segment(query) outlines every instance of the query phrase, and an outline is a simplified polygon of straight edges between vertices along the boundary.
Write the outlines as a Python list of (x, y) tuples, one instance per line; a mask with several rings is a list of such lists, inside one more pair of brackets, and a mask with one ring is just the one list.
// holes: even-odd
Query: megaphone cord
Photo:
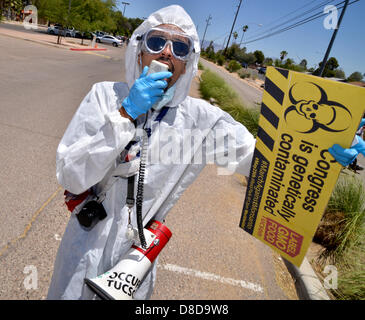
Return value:
[(147, 244), (145, 238), (143, 229), (142, 212), (143, 198), (144, 184), (144, 180), (146, 164), (148, 147), (148, 138), (147, 134), (145, 130), (143, 130), (143, 135), (141, 138), (140, 163), (138, 180), (137, 187), (136, 203), (137, 223), (139, 237), (141, 245), (144, 249), (147, 249)]

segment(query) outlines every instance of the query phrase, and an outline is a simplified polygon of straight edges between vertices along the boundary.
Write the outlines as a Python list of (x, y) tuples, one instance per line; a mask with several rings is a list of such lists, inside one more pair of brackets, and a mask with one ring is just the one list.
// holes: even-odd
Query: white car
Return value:
[(60, 35), (65, 35), (67, 37), (75, 37), (75, 30), (73, 29), (68, 29), (66, 28), (61, 31), (59, 25), (54, 25), (56, 26), (52, 26), (47, 29), (47, 33), (51, 34), (52, 35), (59, 35), (60, 32), (62, 34)]
[(122, 44), (123, 42), (115, 37), (110, 35), (104, 35), (106, 36), (98, 37), (96, 38), (96, 42), (99, 43), (107, 43), (111, 44), (115, 47), (122, 46)]

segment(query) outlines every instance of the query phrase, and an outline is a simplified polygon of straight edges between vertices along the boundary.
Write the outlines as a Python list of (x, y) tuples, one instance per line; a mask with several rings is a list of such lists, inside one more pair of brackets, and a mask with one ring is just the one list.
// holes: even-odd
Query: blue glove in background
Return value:
[[(355, 136), (355, 139), (356, 137), (358, 143), (352, 146), (351, 148), (356, 150), (359, 153), (363, 153), (361, 154), (365, 155), (365, 143), (361, 136)], [(358, 130), (363, 126), (365, 125), (365, 118), (363, 118), (360, 123)]]
[(148, 75), (147, 74), (149, 67), (145, 66), (141, 75), (135, 82), (132, 87), (130, 91), (128, 96), (123, 100), (122, 105), (126, 112), (134, 119), (141, 115), (146, 113), (156, 102), (159, 99), (161, 99), (164, 93), (164, 90), (167, 86), (167, 82), (163, 80), (163, 79), (172, 77), (172, 72), (159, 72)]
[(355, 137), (357, 138), (358, 143), (351, 147), (351, 149), (355, 149), (358, 153), (362, 153), (365, 157), (365, 143), (363, 139), (359, 136)]
[[(344, 166), (348, 166), (349, 165), (355, 160), (359, 153), (361, 153), (365, 156), (365, 144), (364, 140), (360, 137), (356, 136), (355, 138), (357, 139), (358, 143), (352, 146), (351, 148), (347, 149), (343, 148), (339, 145), (338, 144), (334, 144), (331, 148), (328, 149), (331, 154), (335, 159), (339, 163)], [(359, 129), (363, 126), (365, 125), (365, 118), (363, 118), (358, 128)]]

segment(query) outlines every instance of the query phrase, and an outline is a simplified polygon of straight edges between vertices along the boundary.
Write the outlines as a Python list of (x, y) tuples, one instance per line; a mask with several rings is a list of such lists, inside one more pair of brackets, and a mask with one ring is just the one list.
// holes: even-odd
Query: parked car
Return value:
[(248, 64), (247, 63), (243, 61), (242, 63), (241, 61), (241, 66), (244, 68), (248, 68)]
[(48, 33), (52, 35), (60, 35), (58, 34), (64, 35), (67, 37), (75, 37), (75, 30), (73, 27), (72, 29), (64, 28), (62, 31), (62, 26), (56, 24), (56, 25), (48, 27), (47, 32)]
[(97, 37), (102, 37), (108, 35), (108, 33), (101, 31), (93, 31), (95, 32), (91, 33)]
[(90, 32), (87, 32), (75, 31), (75, 38), (80, 38), (81, 40), (81, 38), (89, 40), (92, 40), (95, 35), (96, 38), (96, 35)]
[(125, 38), (125, 37), (117, 35), (115, 37), (119, 40), (121, 40), (124, 44)]
[(108, 35), (101, 37), (97, 37), (96, 40), (97, 43), (107, 43), (111, 44), (115, 47), (122, 46), (123, 42), (115, 37), (110, 35)]
[(265, 76), (266, 72), (266, 67), (261, 67), (261, 69), (260, 67), (258, 71), (259, 73), (260, 74), (264, 74)]

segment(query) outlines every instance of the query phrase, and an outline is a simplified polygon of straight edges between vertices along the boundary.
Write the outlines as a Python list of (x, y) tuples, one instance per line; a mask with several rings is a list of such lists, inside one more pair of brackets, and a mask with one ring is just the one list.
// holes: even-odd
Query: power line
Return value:
[(267, 32), (271, 32), (276, 29), (280, 28), (280, 27), (289, 23), (299, 18), (302, 18), (311, 13), (312, 13), (322, 7), (329, 4), (330, 3), (334, 1), (332, 0), (327, 0), (304, 12), (299, 14), (293, 18), (292, 18), (281, 23), (272, 27), (261, 30), (260, 31), (258, 34), (255, 34), (251, 35), (251, 39), (266, 34)]
[(285, 15), (278, 18), (273, 21), (268, 23), (267, 26), (270, 26), (278, 21), (279, 21), (289, 16), (294, 13), (295, 13), (304, 8), (312, 4), (312, 3), (318, 1), (316, 0), (312, 0), (312, 1), (301, 7), (296, 9)]
[[(303, 6), (300, 7), (295, 10), (290, 12), (267, 24), (265, 26), (264, 30), (259, 30), (259, 32), (254, 33), (249, 36), (252, 37), (247, 40), (249, 40), (261, 35), (265, 34), (266, 32), (274, 30), (277, 26), (271, 27), (270, 29), (270, 26), (274, 24), (274, 23), (287, 17), (293, 14), (293, 13), (297, 13), (300, 10), (311, 5), (314, 2), (318, 0), (313, 0)], [(333, 0), (327, 0), (315, 7), (310, 9), (309, 12), (311, 12), (311, 11), (316, 9), (329, 3), (335, 1)], [(213, 40), (214, 41), (227, 36), (230, 32), (226, 32)], [(293, 20), (298, 17), (297, 15), (296, 17), (279, 25), (280, 26), (289, 22)], [(299, 17), (305, 15), (308, 11), (305, 12), (299, 15)], [(237, 29), (232, 32), (238, 32), (241, 28), (241, 27)]]
[[(295, 23), (291, 25), (274, 32), (264, 35), (263, 36), (252, 40), (252, 38), (247, 41), (246, 43), (256, 42), (257, 41), (279, 34), (297, 27), (312, 21), (326, 15), (326, 13), (323, 13), (322, 11)], [(345, 1), (343, 1), (339, 3), (335, 6), (343, 4)], [(351, 3), (351, 4), (356, 2), (361, 0), (356, 0)], [(343, 7), (341, 7), (337, 9), (341, 9)]]
[[(321, 12), (318, 13), (313, 15), (294, 24), (290, 26), (288, 26), (282, 29), (277, 31), (252, 40), (249, 40), (243, 44), (248, 44), (254, 42), (268, 38), (275, 35), (280, 34), (284, 32), (300, 26), (304, 24), (308, 23), (328, 14)], [(351, 5), (361, 0), (355, 0), (349, 3), (349, 5)], [(337, 6), (342, 4), (346, 1), (343, 1), (337, 4), (335, 5)], [(342, 6), (337, 8), (337, 9), (341, 9), (345, 6)]]

